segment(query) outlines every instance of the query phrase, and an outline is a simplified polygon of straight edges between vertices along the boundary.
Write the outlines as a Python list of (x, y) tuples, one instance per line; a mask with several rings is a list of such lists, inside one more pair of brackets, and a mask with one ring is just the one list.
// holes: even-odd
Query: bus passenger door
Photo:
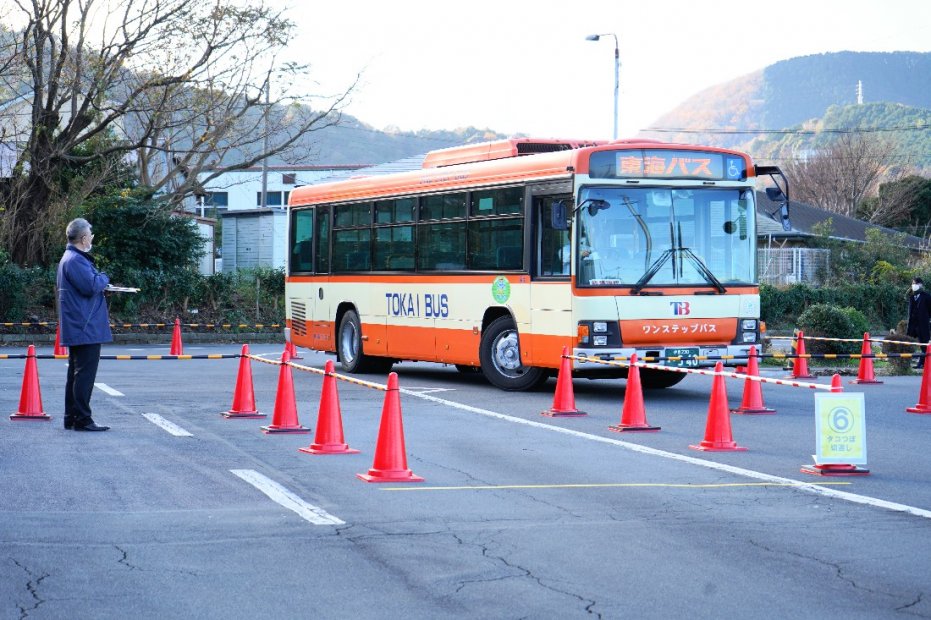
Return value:
[(572, 201), (571, 195), (534, 196), (534, 236), (533, 278), (530, 297), (531, 329), (533, 336), (533, 365), (558, 367), (562, 348), (567, 347), (571, 350), (574, 344), (572, 324), (572, 296), (570, 278), (570, 238), (568, 220), (571, 208), (566, 209), (567, 222), (562, 226), (553, 226), (553, 203), (559, 201), (571, 207)]
[(311, 335), (311, 329), (314, 313), (314, 299), (315, 285), (311, 282), (297, 280), (303, 276), (313, 275), (314, 267), (313, 236), (315, 211), (311, 209), (291, 210), (289, 233), (289, 255), (288, 272), (291, 279), (287, 289), (287, 315), (290, 320), (292, 342), (297, 345), (309, 348), (316, 348)]
[(328, 285), (330, 269), (330, 207), (318, 207), (316, 211), (314, 231), (314, 269), (316, 276), (313, 280), (311, 293), (313, 308), (313, 318), (311, 322), (311, 336), (314, 342), (313, 349), (325, 351), (336, 351), (335, 334), (336, 327), (331, 312), (330, 288)]

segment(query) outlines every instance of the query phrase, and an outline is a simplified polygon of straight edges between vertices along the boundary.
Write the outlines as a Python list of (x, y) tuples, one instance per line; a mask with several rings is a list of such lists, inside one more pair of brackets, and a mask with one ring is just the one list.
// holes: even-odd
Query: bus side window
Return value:
[(569, 255), (570, 247), (569, 240), (570, 236), (568, 226), (563, 230), (553, 229), (552, 220), (553, 203), (558, 199), (571, 204), (571, 197), (566, 196), (538, 198), (537, 206), (538, 256), (539, 265), (537, 273), (541, 276), (566, 276), (570, 275)]
[(313, 210), (292, 211), (291, 234), (291, 241), (292, 245), (290, 267), (290, 272), (313, 272), (313, 234), (314, 214)]

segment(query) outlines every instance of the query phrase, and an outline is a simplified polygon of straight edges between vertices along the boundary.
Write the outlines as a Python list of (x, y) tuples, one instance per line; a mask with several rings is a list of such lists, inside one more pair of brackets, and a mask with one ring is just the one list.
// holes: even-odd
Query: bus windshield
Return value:
[(711, 287), (722, 294), (727, 284), (753, 284), (755, 272), (755, 212), (753, 190), (743, 188), (656, 188), (590, 187), (582, 190), (579, 200), (577, 235), (577, 285), (582, 286), (628, 286), (638, 293), (642, 288), (682, 285)]

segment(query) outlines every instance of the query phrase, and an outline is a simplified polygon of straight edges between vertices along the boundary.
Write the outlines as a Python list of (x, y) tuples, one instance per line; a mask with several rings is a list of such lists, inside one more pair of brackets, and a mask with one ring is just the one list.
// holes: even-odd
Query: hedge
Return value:
[(901, 285), (865, 284), (852, 284), (833, 287), (814, 287), (802, 284), (796, 284), (783, 288), (766, 285), (761, 285), (761, 317), (767, 324), (769, 330), (780, 330), (791, 329), (797, 326), (798, 317), (807, 309), (816, 304), (827, 304), (843, 308), (855, 308), (865, 317), (870, 329), (885, 331), (894, 327), (907, 314), (907, 291)]

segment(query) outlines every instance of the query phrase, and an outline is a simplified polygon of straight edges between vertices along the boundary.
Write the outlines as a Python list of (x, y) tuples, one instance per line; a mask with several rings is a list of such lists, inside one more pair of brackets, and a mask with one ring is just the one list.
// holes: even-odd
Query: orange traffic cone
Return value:
[(651, 426), (647, 423), (645, 412), (642, 389), (639, 373), (639, 369), (636, 365), (637, 361), (637, 354), (631, 354), (624, 400), (620, 424), (607, 427), (612, 431), (617, 432), (640, 431), (659, 431), (661, 427)]
[(870, 336), (867, 331), (863, 337), (863, 343), (861, 347), (861, 357), (859, 365), (857, 379), (851, 382), (855, 384), (882, 384), (883, 382), (876, 379), (874, 372), (873, 360), (870, 356), (872, 356), (870, 340)]
[[(689, 445), (689, 448), (704, 451), (747, 451), (745, 447), (738, 446), (732, 437), (724, 376), (716, 374), (714, 378), (709, 406), (704, 440), (697, 445)], [(723, 362), (717, 362), (714, 373), (721, 373), (723, 369)]]
[(11, 420), (51, 420), (50, 416), (44, 413), (43, 408), (34, 345), (28, 345), (27, 354), (18, 412), (9, 416)]
[(541, 412), (541, 415), (552, 417), (576, 417), (587, 416), (586, 412), (578, 410), (575, 405), (572, 377), (571, 361), (568, 357), (568, 351), (567, 347), (563, 347), (560, 366), (554, 396), (553, 404), (551, 408)]
[[(740, 407), (730, 410), (734, 413), (741, 414), (774, 414), (777, 410), (764, 406), (760, 382), (747, 378), (745, 380), (742, 401)], [(750, 349), (746, 373), (750, 377), (760, 376), (759, 375), (756, 347), (752, 346)]]
[(292, 360), (297, 359), (304, 359), (299, 354), (296, 348), (296, 345), (292, 342), (287, 342), (286, 347), (289, 353)]
[(242, 347), (239, 367), (231, 409), (221, 413), (225, 418), (263, 418), (267, 415), (257, 411), (255, 400), (248, 345), (244, 343)]
[[(931, 362), (924, 365), (918, 403), (912, 407), (906, 408), (906, 412), (924, 414), (931, 414)], [(926, 346), (926, 360), (931, 356), (931, 342)]]
[(67, 357), (69, 354), (68, 348), (60, 344), (60, 324), (56, 328), (56, 332), (53, 351), (53, 355), (58, 356), (62, 356)]
[(360, 450), (352, 449), (345, 443), (344, 438), (336, 378), (334, 376), (334, 363), (331, 359), (326, 361), (325, 372), (320, 403), (318, 411), (317, 428), (314, 441), (309, 447), (300, 448), (299, 451), (312, 454), (347, 454), (358, 453)]
[(425, 479), (413, 474), (407, 465), (397, 373), (391, 372), (388, 377), (387, 389), (382, 412), (373, 465), (367, 474), (357, 474), (358, 478), (367, 482), (420, 482)]
[(272, 424), (260, 428), (265, 434), (279, 433), (304, 434), (308, 433), (309, 429), (299, 424), (291, 369), (289, 365), (290, 359), (288, 352), (284, 351), (281, 358), (281, 365), (279, 375), (279, 379), (274, 407)]
[(797, 336), (796, 357), (793, 361), (792, 378), (801, 379), (807, 379), (814, 378), (814, 376), (809, 374), (806, 357), (803, 332), (799, 331)]
[(170, 350), (170, 355), (183, 355), (183, 345), (181, 335), (181, 330), (180, 319), (176, 318), (174, 326)]

